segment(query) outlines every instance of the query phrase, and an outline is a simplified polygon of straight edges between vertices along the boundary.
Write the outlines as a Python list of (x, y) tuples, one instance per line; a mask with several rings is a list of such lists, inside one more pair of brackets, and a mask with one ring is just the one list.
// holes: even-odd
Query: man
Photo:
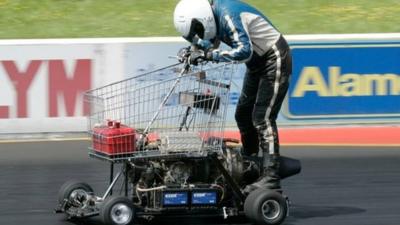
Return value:
[[(198, 58), (219, 62), (235, 61), (244, 62), (247, 67), (242, 90), (236, 110), (235, 117), (241, 136), (244, 154), (250, 155), (258, 153), (258, 157), (263, 157), (263, 164), (262, 175), (257, 182), (247, 186), (245, 191), (250, 192), (255, 189), (263, 187), (274, 189), (280, 189), (279, 164), (279, 143), (276, 119), (282, 103), (287, 92), (292, 68), (290, 49), (286, 41), (281, 34), (262, 13), (251, 6), (238, 0), (181, 0), (176, 7), (174, 15), (174, 23), (176, 28), (186, 40), (206, 51), (205, 56), (193, 55), (190, 61), (195, 62)], [(218, 47), (220, 40), (232, 48), (227, 51), (221, 51)]]

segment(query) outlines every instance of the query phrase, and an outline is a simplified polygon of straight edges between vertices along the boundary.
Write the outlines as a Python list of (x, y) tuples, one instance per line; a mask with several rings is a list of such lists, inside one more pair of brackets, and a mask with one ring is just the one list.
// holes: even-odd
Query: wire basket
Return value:
[(219, 151), (221, 148), (227, 108), (229, 101), (229, 91), (231, 84), (232, 75), (236, 69), (236, 64), (227, 63), (192, 68), (189, 72), (175, 65), (137, 76), (115, 83), (89, 91), (85, 95), (85, 100), (90, 107), (90, 112), (88, 118), (88, 130), (93, 145), (89, 147), (91, 155), (107, 159), (116, 160), (136, 158), (178, 156), (176, 155), (193, 156), (203, 156), (212, 151)]

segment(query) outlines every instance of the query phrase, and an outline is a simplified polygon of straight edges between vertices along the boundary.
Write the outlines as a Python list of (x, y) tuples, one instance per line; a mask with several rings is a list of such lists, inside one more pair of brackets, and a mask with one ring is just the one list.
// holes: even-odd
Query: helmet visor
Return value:
[(190, 42), (192, 42), (194, 37), (197, 35), (199, 37), (203, 39), (204, 37), (204, 32), (205, 30), (203, 25), (200, 21), (196, 19), (192, 19), (190, 28), (189, 33), (186, 37), (185, 35), (184, 38)]

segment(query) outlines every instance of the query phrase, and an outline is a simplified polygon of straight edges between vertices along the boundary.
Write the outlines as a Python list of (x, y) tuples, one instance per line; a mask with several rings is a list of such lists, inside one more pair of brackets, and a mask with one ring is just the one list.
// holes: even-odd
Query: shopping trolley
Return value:
[[(61, 188), (59, 194), (59, 207), (56, 212), (64, 212), (71, 218), (82, 218), (100, 215), (105, 224), (129, 224), (141, 219), (151, 219), (161, 215), (200, 214), (220, 215), (225, 218), (243, 213), (246, 196), (242, 191), (244, 186), (259, 176), (259, 169), (255, 163), (242, 157), (239, 149), (227, 147), (227, 140), (224, 136), (224, 130), (232, 78), (237, 68), (237, 63), (223, 63), (219, 64), (205, 63), (195, 66), (189, 65), (189, 59), (185, 58), (183, 64), (176, 64), (89, 91), (85, 94), (85, 101), (90, 109), (88, 120), (88, 132), (91, 139), (89, 153), (91, 157), (110, 162), (110, 184), (102, 196), (95, 196), (91, 187), (83, 181), (67, 181)], [(288, 205), (287, 199), (277, 192), (263, 190), (263, 199), (273, 203), (268, 212), (271, 217), (263, 224), (278, 224), (286, 217)], [(112, 194), (119, 181), (121, 185), (120, 193), (125, 192), (121, 197)], [(114, 176), (114, 165), (119, 166), (120, 171)], [(290, 176), (298, 172), (297, 168), (286, 175)], [(250, 195), (252, 203), (259, 194)], [(257, 215), (250, 215), (252, 219)]]
[(213, 151), (221, 150), (221, 143), (217, 144), (209, 142), (210, 137), (223, 135), (227, 107), (229, 102), (229, 92), (232, 74), (235, 69), (235, 63), (202, 67), (197, 69), (186, 67), (181, 70), (175, 66), (168, 67), (128, 79), (90, 91), (85, 96), (85, 100), (90, 107), (90, 114), (88, 118), (88, 130), (93, 140), (93, 144), (90, 148), (90, 156), (117, 162), (142, 158), (155, 157), (199, 156), (203, 156)]

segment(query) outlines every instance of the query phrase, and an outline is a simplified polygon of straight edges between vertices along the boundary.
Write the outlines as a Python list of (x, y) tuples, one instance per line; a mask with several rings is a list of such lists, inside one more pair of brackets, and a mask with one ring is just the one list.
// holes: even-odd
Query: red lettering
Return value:
[(0, 119), (9, 118), (9, 107), (7, 106), (0, 106)]
[[(50, 60), (49, 63), (49, 117), (56, 117), (59, 115), (58, 110), (58, 96), (61, 95), (64, 97), (65, 108), (66, 110), (67, 116), (74, 116), (75, 110), (78, 94), (82, 94), (86, 90), (90, 89), (91, 85), (91, 59), (80, 59), (76, 61), (76, 63), (72, 78), (68, 78), (65, 69), (64, 60)], [(89, 111), (88, 105), (82, 102), (83, 115), (87, 115)]]
[[(28, 116), (27, 107), (27, 93), (32, 81), (40, 66), (42, 61), (40, 60), (32, 60), (29, 64), (27, 70), (24, 72), (20, 72), (14, 62), (15, 61), (1, 61), (4, 67), (16, 90), (17, 94), (17, 118), (24, 118)], [(3, 106), (3, 108), (0, 112), (0, 115), (8, 114), (8, 106), (6, 110)]]

